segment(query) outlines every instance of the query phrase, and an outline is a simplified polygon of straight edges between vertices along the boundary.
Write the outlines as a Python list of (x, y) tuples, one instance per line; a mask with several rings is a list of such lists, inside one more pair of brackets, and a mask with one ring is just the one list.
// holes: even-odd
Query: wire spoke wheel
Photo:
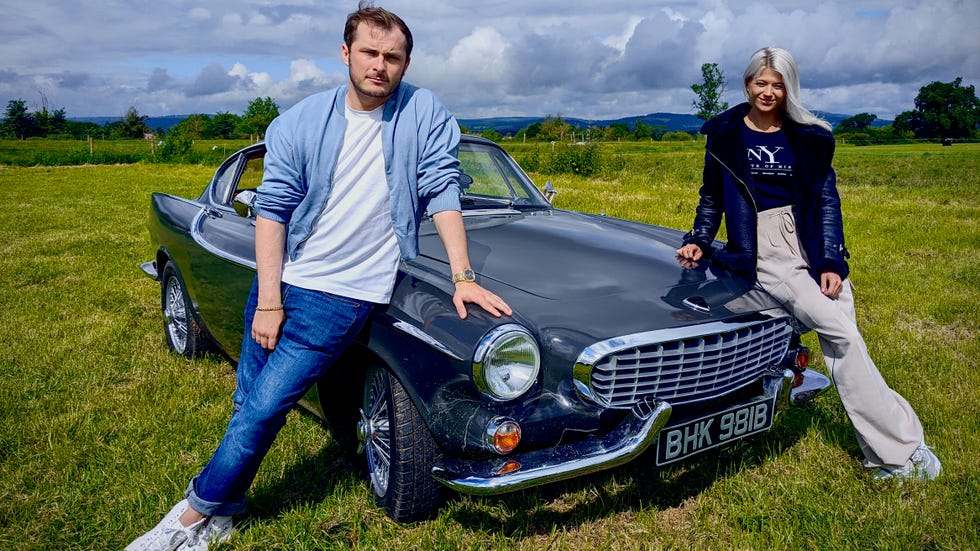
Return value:
[(172, 263), (168, 262), (164, 268), (161, 283), (161, 305), (167, 344), (172, 351), (188, 358), (193, 358), (203, 355), (210, 347), (210, 342), (205, 332), (197, 321), (196, 317), (185, 287)]
[(363, 443), (366, 451), (367, 461), (371, 484), (376, 494), (383, 497), (387, 493), (391, 466), (391, 443), (389, 395), (386, 378), (382, 370), (375, 371), (368, 388), (368, 412), (365, 417), (362, 409), (362, 422), (366, 436)]
[(361, 418), (358, 424), (358, 436), (361, 450), (365, 451), (367, 478), (376, 502), (396, 521), (407, 522), (423, 519), (431, 515), (441, 499), (442, 486), (431, 475), (433, 467), (439, 462), (441, 454), (431, 434), (401, 383), (384, 367), (373, 365), (368, 371), (365, 381)]
[(186, 348), (187, 338), (187, 315), (182, 292), (180, 285), (176, 277), (169, 277), (165, 283), (163, 312), (167, 334), (176, 352), (183, 353)]

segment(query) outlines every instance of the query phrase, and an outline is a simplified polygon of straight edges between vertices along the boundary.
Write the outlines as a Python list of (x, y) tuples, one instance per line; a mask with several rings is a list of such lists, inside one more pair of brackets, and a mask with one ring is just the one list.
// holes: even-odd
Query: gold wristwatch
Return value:
[(473, 270), (469, 268), (467, 268), (462, 271), (453, 274), (452, 278), (452, 282), (455, 284), (460, 282), (475, 283), (475, 274)]

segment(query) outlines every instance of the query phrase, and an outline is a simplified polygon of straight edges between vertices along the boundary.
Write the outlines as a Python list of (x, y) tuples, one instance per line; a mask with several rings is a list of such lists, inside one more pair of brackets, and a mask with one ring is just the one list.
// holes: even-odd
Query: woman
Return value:
[[(708, 136), (702, 186), (693, 229), (686, 235), (678, 254), (680, 263), (688, 268), (705, 256), (744, 276), (817, 334), (827, 367), (853, 425), (864, 456), (864, 467), (875, 469), (875, 478), (934, 479), (942, 468), (938, 459), (924, 441), (923, 429), (909, 402), (888, 387), (870, 357), (857, 327), (844, 244), (841, 209), (832, 162), (835, 144), (829, 125), (801, 105), (797, 67), (790, 53), (780, 48), (763, 48), (753, 54), (742, 78), (747, 101), (709, 120), (701, 130)], [(724, 215), (729, 242), (722, 249), (712, 251), (711, 245)]]

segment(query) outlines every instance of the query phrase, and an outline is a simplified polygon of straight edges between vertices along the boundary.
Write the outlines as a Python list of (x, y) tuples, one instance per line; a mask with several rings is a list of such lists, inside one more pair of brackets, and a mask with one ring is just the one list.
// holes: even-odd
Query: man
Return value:
[(246, 327), (234, 398), (235, 409), (224, 437), (205, 469), (189, 483), (184, 499), (154, 528), (128, 546), (127, 550), (206, 549), (209, 542), (224, 541), (231, 534), (231, 517), (244, 511), (246, 493), (289, 411), (360, 332), (374, 305), (390, 301), (399, 261), (418, 255), (418, 224), (423, 212), (430, 212), (447, 252), (456, 289), (453, 301), (461, 318), (466, 318), (465, 302), (478, 304), (494, 316), (512, 314), (507, 303), (472, 281), (459, 201), (458, 124), (431, 92), (400, 82), (410, 62), (412, 35), (403, 21), (392, 13), (363, 2), (348, 18), (341, 53), (349, 72), (349, 84), (309, 97), (276, 119), (267, 130), (265, 171), (256, 202), (256, 279), (246, 307)]

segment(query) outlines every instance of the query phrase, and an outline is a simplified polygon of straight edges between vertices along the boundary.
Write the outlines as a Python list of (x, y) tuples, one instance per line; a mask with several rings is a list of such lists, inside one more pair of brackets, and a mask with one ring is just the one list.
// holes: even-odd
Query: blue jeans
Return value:
[(257, 283), (253, 283), (245, 312), (245, 332), (237, 372), (237, 386), (234, 395), (234, 411), (225, 434), (213, 456), (201, 473), (190, 482), (185, 494), (192, 508), (206, 515), (231, 516), (245, 511), (245, 494), (255, 478), (258, 468), (285, 422), (288, 413), (347, 348), (364, 326), (375, 304), (283, 284), (282, 296), (285, 318), (280, 339), (273, 351), (265, 350), (251, 338), (251, 327), (257, 303)]

